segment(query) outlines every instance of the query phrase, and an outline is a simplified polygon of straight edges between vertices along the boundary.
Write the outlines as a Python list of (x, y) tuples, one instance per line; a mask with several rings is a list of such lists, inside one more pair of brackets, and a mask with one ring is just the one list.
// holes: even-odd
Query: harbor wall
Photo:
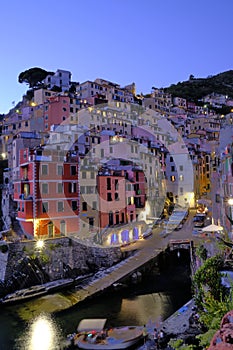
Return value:
[(0, 282), (7, 285), (14, 284), (16, 288), (21, 286), (16, 284), (24, 284), (23, 288), (35, 283), (42, 283), (58, 279), (74, 277), (97, 271), (101, 268), (107, 268), (119, 262), (125, 257), (125, 253), (122, 253), (119, 247), (110, 248), (106, 248), (98, 246), (88, 245), (67, 237), (57, 238), (58, 239), (45, 240), (43, 248), (37, 248), (35, 241), (24, 241), (13, 243), (3, 242), (0, 246)]

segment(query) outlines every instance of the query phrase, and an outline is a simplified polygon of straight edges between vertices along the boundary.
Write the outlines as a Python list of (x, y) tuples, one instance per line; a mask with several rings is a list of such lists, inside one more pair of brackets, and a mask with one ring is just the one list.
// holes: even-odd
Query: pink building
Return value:
[(99, 171), (97, 178), (97, 188), (99, 195), (99, 206), (100, 224), (100, 228), (121, 224), (125, 224), (131, 222), (136, 221), (138, 215), (137, 213), (137, 209), (144, 208), (146, 199), (145, 178), (143, 171), (131, 168), (125, 169), (111, 170), (106, 169)]
[(51, 125), (61, 124), (65, 122), (67, 120), (69, 120), (70, 112), (70, 99), (68, 96), (62, 95), (56, 95), (58, 96), (53, 96), (48, 99), (49, 100), (49, 104), (44, 108), (48, 109), (45, 112), (44, 120), (45, 126), (44, 130), (49, 132)]

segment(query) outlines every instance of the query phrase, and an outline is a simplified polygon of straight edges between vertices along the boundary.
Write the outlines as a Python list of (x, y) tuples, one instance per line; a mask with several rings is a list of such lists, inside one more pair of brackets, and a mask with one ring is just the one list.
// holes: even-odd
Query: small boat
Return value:
[(72, 345), (76, 346), (81, 349), (88, 349), (86, 350), (96, 349), (105, 350), (103, 349), (111, 350), (122, 349), (126, 349), (138, 343), (143, 337), (143, 331), (142, 327), (135, 326), (131, 326), (115, 327), (107, 329), (105, 326), (107, 319), (83, 319), (79, 324), (77, 329), (77, 333), (72, 335), (70, 339), (72, 344)]
[(35, 285), (37, 286), (33, 286), (26, 289), (19, 290), (13, 293), (7, 295), (0, 300), (1, 302), (1, 304), (13, 304), (19, 302), (26, 301), (33, 298), (45, 295), (47, 292), (44, 286), (42, 285)]

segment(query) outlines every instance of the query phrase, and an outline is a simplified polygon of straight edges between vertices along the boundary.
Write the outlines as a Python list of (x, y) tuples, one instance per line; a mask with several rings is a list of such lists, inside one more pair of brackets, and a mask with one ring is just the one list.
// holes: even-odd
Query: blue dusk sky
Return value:
[(196, 77), (205, 77), (233, 69), (233, 28), (232, 24), (233, 10), (233, 0), (197, 0), (193, 1), (185, 0), (57, 0), (8, 0), (1, 2), (0, 9), (1, 18), (0, 25), (0, 50), (1, 54), (0, 77), (0, 113), (7, 113), (13, 106), (12, 101), (19, 102), (27, 89), (27, 85), (18, 83), (18, 73), (33, 67), (40, 67), (49, 71), (63, 69), (71, 71), (73, 81), (93, 80), (99, 77), (115, 82), (122, 86), (135, 82), (138, 93), (150, 93), (152, 86), (160, 88), (169, 86), (178, 82), (188, 80), (191, 73)]

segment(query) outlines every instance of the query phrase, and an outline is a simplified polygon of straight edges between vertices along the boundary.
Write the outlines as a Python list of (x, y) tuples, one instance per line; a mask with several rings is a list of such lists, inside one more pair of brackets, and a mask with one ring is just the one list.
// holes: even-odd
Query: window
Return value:
[(111, 193), (107, 193), (107, 201), (112, 201), (112, 194)]
[(80, 192), (81, 194), (85, 194), (85, 186), (80, 186)]
[(180, 165), (179, 167), (180, 171), (183, 171), (183, 165)]
[(57, 175), (63, 175), (63, 166), (61, 165), (57, 165)]
[(116, 191), (115, 193), (115, 200), (118, 201), (119, 201), (119, 195)]
[(94, 179), (95, 177), (95, 173), (93, 172), (91, 172), (91, 179)]
[(71, 175), (76, 175), (76, 166), (72, 165), (71, 164), (70, 171)]
[(72, 201), (71, 203), (72, 209), (73, 211), (77, 210), (78, 206), (77, 205), (77, 201)]
[(43, 195), (44, 194), (48, 194), (48, 184), (46, 183), (42, 183), (41, 187)]
[(76, 182), (71, 182), (68, 184), (69, 188), (69, 193), (76, 193), (77, 191), (77, 186)]
[(58, 201), (57, 204), (57, 211), (59, 212), (63, 212), (64, 210), (64, 205), (63, 201)]
[(94, 201), (92, 203), (92, 209), (95, 210), (97, 209), (97, 203), (98, 202)]
[(84, 171), (82, 171), (82, 178), (85, 179), (86, 179), (86, 172)]
[(170, 181), (173, 182), (177, 181), (176, 180), (176, 179), (174, 175), (170, 177)]
[(47, 164), (42, 164), (41, 169), (42, 176), (43, 175), (48, 175), (48, 165)]
[(170, 156), (170, 162), (173, 162), (173, 158), (174, 157)]
[(115, 190), (118, 190), (119, 186), (119, 183), (117, 179), (115, 179)]
[(89, 217), (89, 228), (92, 228), (94, 225), (94, 218), (93, 217)]
[(171, 171), (174, 172), (175, 170), (175, 166), (171, 166)]
[(60, 232), (63, 237), (66, 233), (66, 223), (63, 219), (60, 223)]
[(107, 178), (107, 190), (111, 190), (111, 178)]
[(57, 183), (57, 193), (63, 193), (63, 183)]
[(82, 205), (82, 211), (87, 211), (87, 202), (83, 202)]
[(184, 180), (184, 178), (183, 174), (180, 174), (179, 176), (179, 180), (182, 181)]
[(96, 187), (94, 186), (86, 186), (86, 192), (87, 194), (91, 194), (96, 193)]
[(42, 213), (47, 213), (48, 211), (48, 202), (42, 202)]

